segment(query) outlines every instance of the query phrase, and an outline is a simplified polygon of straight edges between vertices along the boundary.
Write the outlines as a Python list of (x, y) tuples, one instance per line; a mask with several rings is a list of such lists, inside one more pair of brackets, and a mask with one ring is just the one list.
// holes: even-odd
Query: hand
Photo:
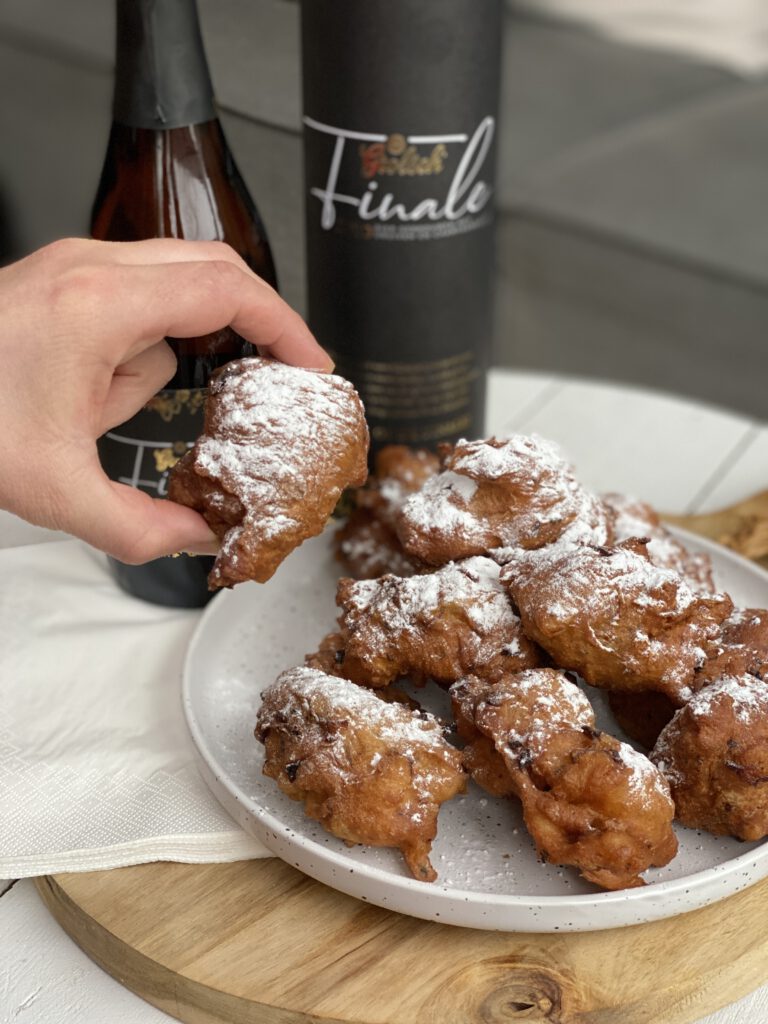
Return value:
[(133, 416), (174, 375), (176, 360), (163, 337), (192, 337), (208, 334), (229, 325), (263, 352), (290, 364), (325, 370), (333, 368), (330, 359), (315, 341), (302, 319), (224, 243), (164, 239), (115, 244), (70, 238), (48, 246), (0, 271), (0, 362), (3, 394), (0, 403), (0, 506), (35, 524), (71, 533), (123, 561), (136, 564), (180, 550), (212, 554), (217, 541), (201, 516), (191, 510), (109, 480), (100, 467), (95, 439)]

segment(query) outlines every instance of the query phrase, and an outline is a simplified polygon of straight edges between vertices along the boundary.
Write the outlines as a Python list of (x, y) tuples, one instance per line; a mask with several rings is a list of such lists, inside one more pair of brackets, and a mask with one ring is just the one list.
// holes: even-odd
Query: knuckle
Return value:
[(55, 313), (68, 318), (73, 315), (81, 316), (93, 313), (113, 298), (115, 290), (115, 274), (113, 266), (81, 264), (64, 271), (52, 278), (49, 285), (49, 299)]
[(210, 260), (204, 267), (203, 274), (207, 287), (213, 290), (233, 290), (242, 286), (243, 282), (243, 272), (237, 265), (225, 260)]
[(241, 258), (233, 248), (228, 243), (218, 240), (213, 240), (201, 244), (205, 246), (205, 250), (212, 260), (230, 262), (235, 261), (240, 264)]
[(88, 240), (71, 237), (57, 239), (39, 249), (36, 255), (41, 262), (58, 264), (69, 260), (82, 252), (89, 244)]

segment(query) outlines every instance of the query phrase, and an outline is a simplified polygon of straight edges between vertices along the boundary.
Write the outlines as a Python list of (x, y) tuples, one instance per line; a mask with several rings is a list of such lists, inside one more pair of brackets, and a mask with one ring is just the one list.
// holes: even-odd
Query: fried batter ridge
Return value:
[(455, 447), (442, 446), (442, 472), (431, 478), (402, 505), (397, 521), (397, 533), (407, 553), (434, 566), (476, 555), (492, 553), (504, 561), (504, 548), (537, 548), (554, 542), (606, 544), (611, 538), (609, 515), (602, 503), (580, 486), (554, 444), (539, 438), (516, 435), (509, 438), (459, 442)]
[(209, 578), (209, 588), (227, 587), (248, 579), (266, 582), (286, 556), (304, 540), (321, 532), (344, 487), (362, 485), (367, 474), (368, 433), (361, 402), (352, 385), (341, 377), (300, 369), (271, 360), (255, 358), (230, 362), (213, 378), (206, 404), (204, 432), (173, 470), (168, 497), (201, 513), (222, 544)]
[(337, 603), (341, 609), (339, 627), (342, 655), (334, 655), (337, 662), (335, 673), (370, 687), (384, 687), (405, 675), (418, 683), (430, 679), (447, 686), (469, 672), (494, 680), (506, 672), (541, 664), (543, 653), (526, 637), (499, 578), (499, 566), (489, 558), (477, 557), (449, 564), (431, 573), (405, 578), (388, 575), (376, 580), (356, 581), (342, 578), (338, 583)]
[(652, 565), (643, 540), (629, 540), (612, 547), (574, 546), (564, 550), (556, 546), (538, 551), (517, 553), (502, 570), (502, 581), (507, 585), (527, 635), (549, 653), (557, 666), (578, 672), (589, 684), (619, 690), (657, 690), (679, 705), (691, 696), (695, 672), (713, 651), (722, 623), (733, 610), (732, 600), (726, 595), (696, 593), (678, 573)]
[(276, 780), (281, 790), (292, 799), (303, 801), (306, 814), (347, 843), (399, 848), (414, 878), (432, 882), (437, 876), (428, 856), (437, 831), (437, 819), (440, 805), (465, 790), (466, 780), (460, 752), (445, 741), (441, 724), (433, 717), (396, 702), (384, 702), (372, 691), (304, 666), (285, 671), (263, 695), (254, 734), (265, 746), (264, 774)]
[(683, 825), (706, 830), (717, 835), (732, 835), (744, 840), (756, 840), (768, 835), (768, 683), (752, 675), (724, 676), (712, 682), (694, 696), (675, 716), (662, 732), (650, 756), (669, 780), (678, 818)]
[(656, 566), (673, 570), (686, 578), (693, 589), (709, 593), (717, 592), (713, 577), (711, 560), (707, 554), (689, 552), (662, 523), (658, 514), (649, 504), (618, 493), (602, 494), (602, 499), (610, 512), (616, 543), (635, 538), (648, 538), (647, 550), (650, 561)]
[(724, 676), (753, 675), (768, 682), (768, 610), (755, 608), (736, 609), (724, 623), (713, 654), (696, 674), (693, 688), (698, 689)]
[[(465, 732), (469, 729), (490, 740), (509, 777), (511, 791), (521, 800), (524, 820), (541, 857), (547, 861), (576, 867), (584, 878), (608, 890), (643, 885), (642, 871), (669, 863), (678, 849), (672, 825), (674, 810), (667, 782), (653, 764), (631, 747), (594, 728), (594, 713), (584, 693), (561, 672), (551, 669), (535, 669), (512, 675), (493, 685), (471, 677), (455, 685), (452, 691)], [(483, 756), (481, 765), (486, 772), (489, 764)], [(472, 739), (467, 748), (471, 766)]]

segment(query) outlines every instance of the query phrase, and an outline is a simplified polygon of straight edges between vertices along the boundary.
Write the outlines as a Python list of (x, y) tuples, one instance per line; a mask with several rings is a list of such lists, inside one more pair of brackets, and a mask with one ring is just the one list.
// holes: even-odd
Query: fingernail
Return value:
[(328, 373), (332, 373), (335, 369), (335, 363), (328, 353), (323, 350), (323, 351), (327, 361), (322, 365), (305, 367), (313, 372)]
[(220, 549), (220, 543), (218, 540), (215, 542), (195, 544), (192, 548), (185, 550), (184, 553), (191, 556), (202, 555), (206, 556), (217, 555)]

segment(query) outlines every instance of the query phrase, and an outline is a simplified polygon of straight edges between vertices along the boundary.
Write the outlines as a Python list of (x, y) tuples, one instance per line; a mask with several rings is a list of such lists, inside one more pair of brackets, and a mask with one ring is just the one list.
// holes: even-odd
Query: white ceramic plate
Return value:
[[(184, 703), (188, 724), (200, 757), (201, 772), (215, 795), (243, 828), (260, 839), (273, 853), (319, 881), (362, 900), (417, 917), (474, 928), (529, 932), (584, 931), (617, 927), (664, 918), (701, 907), (743, 889), (768, 875), (768, 841), (748, 844), (678, 827), (680, 853), (666, 868), (646, 872), (647, 887), (616, 892), (597, 892), (573, 870), (539, 863), (514, 801), (489, 798), (472, 783), (467, 794), (443, 805), (432, 860), (440, 879), (429, 885), (409, 876), (397, 851), (363, 847), (350, 848), (304, 816), (301, 805), (282, 794), (272, 780), (262, 775), (263, 749), (252, 734), (261, 693), (284, 668), (302, 663), (304, 654), (314, 648), (335, 623), (335, 583), (339, 573), (326, 534), (307, 543), (288, 558), (268, 585), (244, 584), (215, 598), (204, 613), (190, 645), (184, 671)], [(768, 607), (768, 573), (722, 548), (678, 531), (688, 547), (711, 553), (719, 586), (731, 593), (738, 606)], [(434, 712), (445, 707), (446, 695), (432, 686), (419, 697)], [(601, 693), (589, 688), (602, 727), (621, 736), (601, 707)]]

